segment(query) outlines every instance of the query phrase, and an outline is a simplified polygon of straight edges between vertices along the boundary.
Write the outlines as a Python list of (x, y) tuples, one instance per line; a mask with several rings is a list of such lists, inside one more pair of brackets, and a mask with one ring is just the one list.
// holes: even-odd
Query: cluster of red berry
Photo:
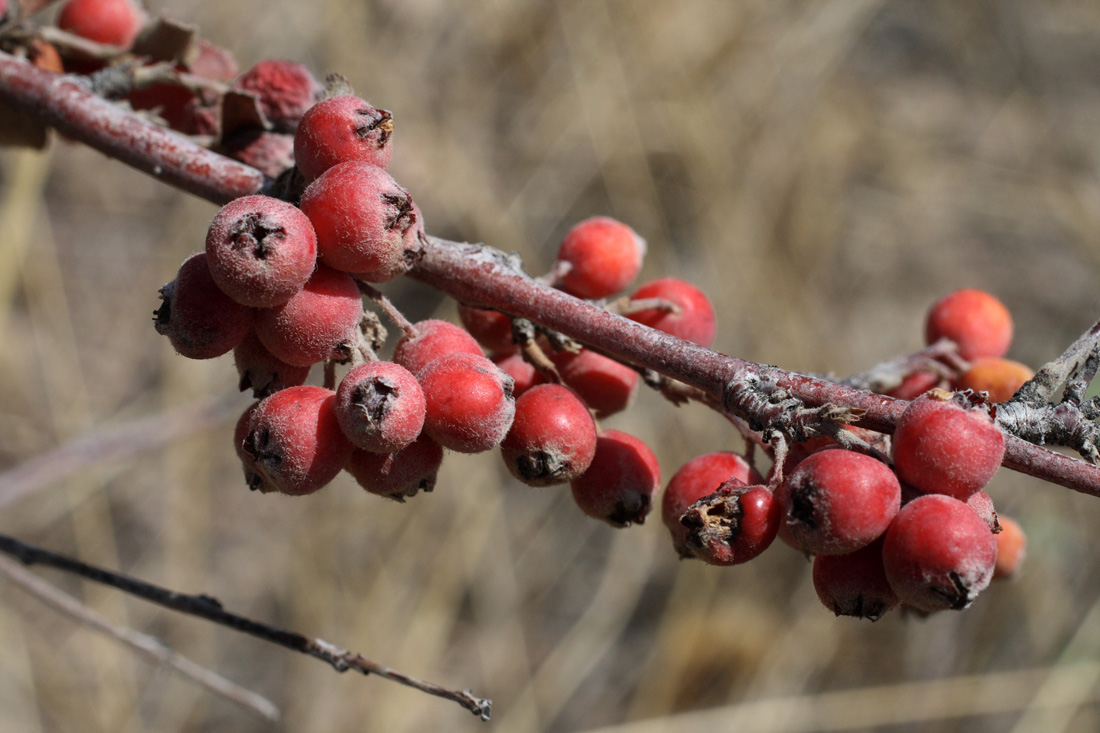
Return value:
[[(968, 391), (952, 393), (935, 387), (942, 374), (934, 371), (915, 371), (902, 380), (933, 375), (932, 388), (914, 398), (901, 417), (892, 438), (853, 428), (867, 443), (867, 453), (841, 449), (834, 440), (822, 438), (793, 446), (784, 464), (785, 477), (772, 490), (742, 456), (724, 451), (692, 459), (673, 476), (663, 498), (663, 518), (681, 555), (717, 565), (742, 564), (763, 552), (776, 537), (814, 558), (813, 579), (821, 601), (837, 614), (876, 619), (899, 603), (923, 613), (966, 607), (993, 578), (1013, 576), (1022, 561), (1026, 538), (1016, 521), (998, 517), (984, 488), (1000, 466), (1004, 453), (1004, 437), (991, 418), (991, 395)], [(930, 344), (947, 337), (957, 346), (956, 357), (982, 364), (1002, 363), (1012, 337), (1012, 320), (1003, 305), (988, 293), (962, 289), (938, 301), (928, 314), (926, 338)], [(964, 360), (953, 380), (957, 385), (974, 371)], [(1009, 384), (1011, 375), (993, 369), (999, 384)], [(1027, 378), (1023, 378), (1008, 393), (1009, 397)]]

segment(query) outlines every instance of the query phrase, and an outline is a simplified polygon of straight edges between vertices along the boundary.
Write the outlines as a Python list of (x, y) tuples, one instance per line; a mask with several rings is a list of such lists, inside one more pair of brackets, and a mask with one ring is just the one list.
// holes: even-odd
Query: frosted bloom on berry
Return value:
[(394, 126), (391, 113), (374, 107), (364, 100), (350, 95), (340, 95), (319, 102), (305, 113), (295, 134), (294, 153), (299, 168), (306, 181), (312, 181), (334, 165), (351, 160), (361, 161), (384, 169), (388, 167), (391, 155), (390, 141)]
[(342, 429), (357, 448), (378, 453), (393, 453), (406, 447), (419, 436), (424, 422), (426, 405), (424, 394), (416, 379), (408, 370), (392, 362), (372, 362), (352, 368), (343, 379), (337, 391), (336, 411)]
[(255, 310), (230, 299), (216, 284), (210, 272), (205, 253), (199, 253), (187, 259), (181, 266), (175, 279), (161, 288), (160, 295), (163, 302), (155, 314), (154, 322), (157, 332), (168, 337), (176, 351), (187, 358), (198, 359), (214, 358), (232, 350), (243, 340), (252, 326)]
[(429, 363), (442, 356), (455, 353), (465, 353), (484, 356), (480, 346), (468, 332), (449, 322), (437, 319), (427, 319), (414, 324), (416, 335), (405, 335), (398, 342), (395, 348), (393, 360), (414, 374), (418, 374)]
[(424, 431), (445, 448), (465, 453), (483, 452), (497, 446), (503, 439), (511, 426), (515, 411), (515, 401), (512, 394), (512, 380), (485, 356), (466, 353), (454, 353), (434, 359), (417, 374), (426, 399), (426, 413)]
[(438, 471), (443, 458), (443, 448), (428, 436), (422, 434), (415, 442), (396, 453), (383, 454), (359, 450), (354, 451), (346, 467), (362, 488), (370, 493), (403, 502), (405, 498), (415, 496), (419, 491), (430, 492), (435, 488)]
[(642, 285), (631, 297), (631, 301), (650, 299), (663, 299), (676, 307), (678, 312), (655, 309), (640, 310), (627, 314), (630, 319), (685, 340), (707, 347), (712, 345), (716, 332), (716, 320), (714, 310), (707, 296), (699, 289), (687, 282), (676, 278), (661, 278)]

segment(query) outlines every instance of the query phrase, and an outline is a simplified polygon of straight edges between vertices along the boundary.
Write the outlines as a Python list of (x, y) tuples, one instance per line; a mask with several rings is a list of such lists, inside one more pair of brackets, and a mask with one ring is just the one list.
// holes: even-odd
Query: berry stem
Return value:
[(403, 335), (414, 338), (419, 334), (416, 328), (386, 296), (368, 283), (358, 280), (356, 282), (362, 294), (376, 302), (392, 323), (402, 331)]
[(202, 618), (288, 649), (312, 656), (326, 662), (339, 672), (354, 670), (366, 675), (373, 674), (457, 703), (487, 721), (490, 715), (491, 701), (474, 696), (470, 691), (451, 690), (407, 675), (374, 662), (354, 652), (339, 648), (319, 638), (311, 639), (301, 634), (226, 611), (219, 600), (207, 595), (188, 595), (142, 581), (134, 577), (110, 571), (15, 539), (5, 535), (0, 535), (0, 551), (17, 559), (25, 565), (46, 565), (112, 587), (172, 610)]

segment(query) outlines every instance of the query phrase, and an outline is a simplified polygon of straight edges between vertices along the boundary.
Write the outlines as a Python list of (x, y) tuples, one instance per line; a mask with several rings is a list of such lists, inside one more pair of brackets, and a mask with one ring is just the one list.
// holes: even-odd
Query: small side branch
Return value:
[(342, 649), (320, 639), (311, 639), (298, 633), (262, 623), (224, 610), (220, 601), (207, 595), (187, 595), (148, 583), (126, 575), (106, 570), (26, 543), (5, 535), (0, 535), (0, 551), (14, 557), (26, 565), (43, 565), (56, 568), (117, 589), (173, 610), (202, 618), (271, 643), (318, 658), (340, 672), (354, 670), (365, 674), (374, 674), (427, 693), (453, 701), (485, 720), (490, 720), (491, 700), (476, 697), (470, 690), (457, 691), (415, 678), (376, 663), (354, 652)]

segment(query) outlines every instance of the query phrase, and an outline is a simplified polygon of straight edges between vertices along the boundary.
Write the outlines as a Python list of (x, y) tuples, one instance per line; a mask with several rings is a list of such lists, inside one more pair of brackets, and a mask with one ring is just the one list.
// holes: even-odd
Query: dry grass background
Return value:
[[(526, 2), (175, 0), (156, 4), (237, 53), (243, 67), (268, 55), (300, 59), (318, 72), (342, 71), (364, 97), (396, 112), (394, 173), (418, 198), (432, 232), (518, 251), (536, 273), (547, 267), (563, 231), (580, 218), (603, 212), (630, 222), (651, 244), (644, 277), (677, 273), (702, 285), (720, 311), (719, 350), (800, 370), (851, 372), (920, 345), (923, 311), (936, 296), (961, 285), (988, 288), (1012, 307), (1019, 331), (1012, 356), (1037, 366), (1097, 318), (1100, 257), (1100, 9), (1093, 3), (966, 2)], [(112, 618), (161, 637), (182, 652), (278, 702), (286, 731), (809, 731), (1096, 731), (1100, 725), (1100, 501), (1004, 472), (990, 490), (1002, 511), (1019, 518), (1031, 537), (1030, 557), (1018, 582), (995, 585), (967, 611), (920, 620), (893, 614), (875, 625), (834, 618), (817, 603), (805, 561), (781, 545), (746, 567), (720, 570), (675, 560), (659, 520), (618, 532), (580, 516), (565, 491), (518, 486), (494, 455), (448, 457), (437, 491), (399, 506), (367, 495), (344, 477), (310, 499), (263, 497), (246, 492), (230, 443), (232, 416), (210, 429), (126, 459), (98, 459), (3, 506), (0, 530), (185, 591), (210, 593), (237, 610), (354, 648), (387, 665), (495, 699), (494, 722), (482, 724), (453, 705), (379, 680), (336, 674), (322, 664), (51, 572), (42, 574)], [(8, 469), (83, 436), (215, 399), (235, 414), (245, 407), (230, 359), (191, 363), (175, 356), (150, 325), (156, 290), (200, 244), (214, 209), (76, 146), (57, 144), (46, 154), (4, 151), (0, 167), (0, 466)], [(270, 726), (41, 606), (14, 587), (0, 583), (0, 729), (15, 731), (251, 731)], [(698, 453), (739, 446), (724, 422), (699, 407), (675, 409), (644, 393), (631, 411), (606, 422), (654, 445), (666, 476)], [(453, 304), (412, 283), (386, 287), (412, 317), (453, 316)]]

